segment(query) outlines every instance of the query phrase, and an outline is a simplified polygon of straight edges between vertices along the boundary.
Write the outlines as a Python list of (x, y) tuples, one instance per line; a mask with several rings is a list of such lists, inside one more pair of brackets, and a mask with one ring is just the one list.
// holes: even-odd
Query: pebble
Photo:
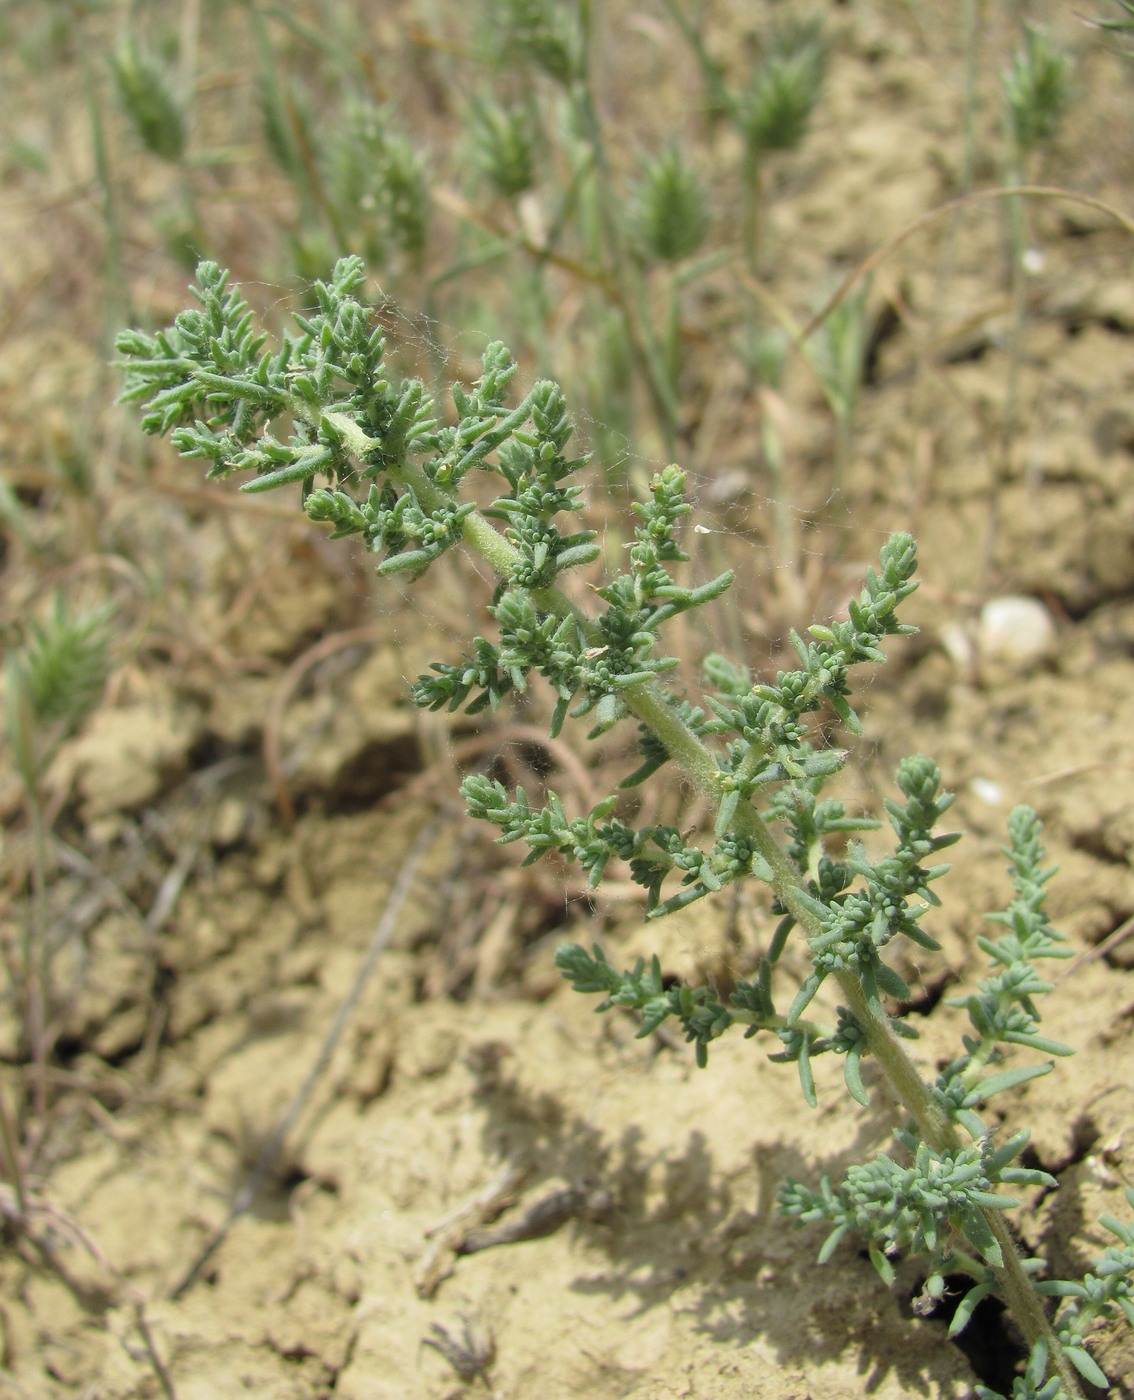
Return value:
[(977, 798), (985, 804), (994, 807), (1004, 806), (1005, 796), (1002, 785), (994, 780), (979, 776), (973, 778), (970, 783), (970, 789)]
[(1004, 664), (1017, 671), (1027, 671), (1053, 655), (1056, 639), (1055, 621), (1047, 607), (1036, 598), (1025, 596), (1004, 596), (988, 601), (981, 610), (976, 647), (981, 661)]

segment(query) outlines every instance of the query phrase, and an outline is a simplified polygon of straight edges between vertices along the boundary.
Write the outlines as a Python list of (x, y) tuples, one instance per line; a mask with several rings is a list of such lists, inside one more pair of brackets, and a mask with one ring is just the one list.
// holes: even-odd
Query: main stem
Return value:
[[(895, 1096), (917, 1126), (921, 1138), (937, 1153), (963, 1147), (955, 1126), (936, 1100), (884, 1017), (872, 1010), (859, 980), (846, 970), (834, 974), (841, 992)], [(619, 692), (628, 709), (657, 737), (691, 783), (716, 807), (722, 798), (721, 771), (713, 755), (678, 714), (663, 686), (647, 680)], [(982, 1212), (1003, 1253), (1000, 1285), (1005, 1300), (1030, 1346), (1043, 1338), (1069, 1398), (1080, 1400), (1083, 1394), (1076, 1373), (1066, 1359), (1025, 1271), (1017, 1248), (1000, 1211), (988, 1208)], [(806, 901), (804, 884), (754, 805), (740, 805), (734, 822), (772, 869), (772, 889), (803, 930), (812, 948), (822, 938), (825, 929)], [(507, 578), (520, 556), (504, 535), (476, 511), (462, 523), (465, 547), (486, 561), (499, 576)], [(424, 507), (431, 510), (451, 502), (451, 497), (434, 484), (418, 466), (406, 463), (389, 473), (397, 482), (413, 490)], [(378, 446), (348, 416), (333, 412), (325, 415), (350, 451), (362, 460)], [(596, 626), (559, 588), (549, 587), (533, 593), (538, 606), (557, 616), (577, 618), (589, 633)], [(297, 412), (310, 416), (310, 409), (296, 405)]]
[[(867, 1043), (897, 1099), (913, 1119), (923, 1140), (935, 1151), (957, 1150), (963, 1145), (953, 1123), (939, 1105), (890, 1026), (871, 1009), (860, 982), (848, 970), (834, 974), (849, 1011), (866, 1036)], [(1068, 1396), (1080, 1400), (1082, 1393), (1077, 1374), (1066, 1360), (1024, 1267), (1016, 1244), (999, 1210), (983, 1209), (983, 1214), (1002, 1251), (1000, 1284), (1004, 1299), (1030, 1346), (1042, 1337), (1047, 1341), (1048, 1352)], [(680, 719), (657, 683), (644, 683), (621, 694), (630, 709), (661, 740), (671, 757), (715, 806), (720, 800), (719, 770), (712, 755)], [(783, 852), (759, 812), (750, 804), (739, 806), (734, 823), (772, 868), (774, 891), (805, 932), (811, 947), (823, 936), (823, 927), (801, 895), (805, 892), (802, 879)]]

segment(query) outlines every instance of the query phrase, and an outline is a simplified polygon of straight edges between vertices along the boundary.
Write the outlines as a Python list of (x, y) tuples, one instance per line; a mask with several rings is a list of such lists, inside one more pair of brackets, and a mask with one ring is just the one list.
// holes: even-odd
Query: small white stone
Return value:
[(988, 601), (981, 611), (978, 634), (978, 650), (982, 661), (1004, 663), (1017, 670), (1027, 670), (1050, 656), (1054, 648), (1056, 637), (1055, 623), (1048, 609), (1037, 599), (1025, 596), (1005, 596)]
[(1024, 272), (1031, 276), (1037, 276), (1045, 270), (1047, 260), (1044, 253), (1041, 249), (1032, 247), (1024, 250), (1021, 261)]
[(970, 789), (977, 798), (987, 805), (998, 808), (1004, 805), (1004, 792), (1002, 786), (993, 780), (981, 777), (977, 777), (971, 780)]

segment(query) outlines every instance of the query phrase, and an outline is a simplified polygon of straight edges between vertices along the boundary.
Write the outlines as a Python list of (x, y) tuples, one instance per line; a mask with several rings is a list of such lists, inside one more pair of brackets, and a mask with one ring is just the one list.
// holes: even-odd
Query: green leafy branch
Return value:
[[(932, 760), (904, 759), (886, 812), (895, 837), (891, 853), (875, 858), (845, 835), (872, 825), (820, 794), (846, 755), (811, 733), (807, 717), (825, 711), (856, 734), (850, 671), (885, 660), (884, 640), (912, 632), (898, 612), (915, 587), (916, 544), (909, 534), (891, 536), (844, 618), (792, 637), (800, 666), (762, 684), (720, 656), (705, 663), (713, 694), (699, 707), (671, 693), (662, 680), (677, 664), (659, 635), (672, 618), (720, 598), (732, 581), (728, 572), (698, 585), (681, 581), (679, 527), (689, 510), (683, 473), (673, 465), (658, 473), (641, 503), (626, 567), (595, 589), (595, 612), (584, 612), (560, 587), (560, 575), (598, 557), (593, 531), (566, 526), (583, 504), (572, 479), (587, 459), (567, 455), (572, 426), (562, 392), (552, 381), (538, 381), (511, 407), (506, 398), (516, 367), (503, 345), (489, 345), (476, 384), (453, 389), (454, 416), (446, 423), (419, 380), (396, 381), (384, 364), (385, 342), (356, 295), (365, 280), (360, 260), (346, 257), (315, 290), (316, 308), (270, 349), (239, 294), (213, 263), (200, 265), (193, 309), (156, 336), (127, 331), (119, 339), (127, 400), (141, 404), (145, 430), (169, 433), (181, 454), (208, 461), (210, 477), (250, 471), (244, 491), (295, 485), (309, 517), (331, 524), (333, 536), (358, 535), (382, 571), (420, 575), (455, 545), (486, 561), (499, 579), (489, 610), (496, 635), (476, 635), (458, 662), (437, 662), (413, 687), (417, 705), (478, 713), (543, 678), (554, 698), (550, 729), (589, 715), (591, 738), (628, 719), (637, 720), (639, 764), (621, 786), (635, 786), (669, 762), (713, 804), (713, 840), (702, 845), (671, 826), (633, 827), (609, 794), (584, 815), (571, 817), (552, 793), (542, 807), (479, 774), (462, 784), (468, 811), (500, 828), (499, 841), (526, 843), (531, 861), (551, 852), (580, 864), (596, 887), (613, 859), (626, 862), (657, 917), (749, 877), (770, 885), (779, 922), (757, 973), (723, 1000), (710, 989), (667, 987), (656, 959), (617, 974), (600, 950), (561, 947), (557, 964), (574, 986), (641, 1015), (644, 1034), (674, 1016), (704, 1065), (710, 1043), (734, 1024), (778, 1038), (774, 1059), (795, 1062), (806, 1101), (816, 1102), (811, 1059), (827, 1051), (844, 1055), (846, 1089), (865, 1104), (864, 1061), (872, 1057), (910, 1120), (897, 1136), (909, 1162), (881, 1158), (814, 1192), (791, 1183), (783, 1199), (789, 1214), (830, 1224), (824, 1258), (851, 1229), (864, 1233), (884, 1279), (894, 1250), (910, 1249), (930, 1257), (930, 1295), (954, 1265), (975, 1280), (962, 1321), (985, 1292), (1004, 1298), (1027, 1337), (1032, 1356), (1025, 1395), (1077, 1394), (1091, 1363), (1077, 1331), (1127, 1295), (1121, 1248), (1095, 1278), (1065, 1285), (1062, 1331), (1055, 1329), (1002, 1217), (1016, 1202), (999, 1188), (1048, 1183), (1046, 1175), (1014, 1165), (1027, 1135), (996, 1143), (976, 1112), (982, 1102), (1046, 1070), (1000, 1066), (1007, 1045), (1065, 1053), (1039, 1034), (1034, 998), (1047, 988), (1031, 964), (1062, 953), (1044, 912), (1044, 871), (1036, 816), (1022, 809), (1009, 823), (1015, 899), (1000, 919), (1010, 931), (986, 947), (994, 972), (965, 1003), (973, 1029), (960, 1056), (928, 1085), (902, 1047), (911, 1030), (886, 1005), (909, 990), (884, 955), (897, 937), (936, 950), (921, 921), (938, 902), (931, 886), (947, 869), (935, 857), (958, 838), (935, 830), (952, 801)], [(777, 1011), (771, 983), (793, 928), (803, 936), (812, 962), (785, 1013)], [(803, 1017), (828, 979), (841, 1000), (830, 1028)], [(481, 511), (462, 493), (472, 471), (492, 477), (498, 495)]]

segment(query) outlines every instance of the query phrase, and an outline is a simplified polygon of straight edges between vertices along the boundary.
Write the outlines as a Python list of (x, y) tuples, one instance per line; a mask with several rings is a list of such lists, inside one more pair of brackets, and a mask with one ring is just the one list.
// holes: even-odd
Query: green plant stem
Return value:
[[(872, 1004), (860, 980), (847, 969), (832, 974), (852, 1016), (891, 1089), (929, 1149), (941, 1155), (964, 1147), (954, 1123), (908, 1056), (880, 1004)], [(724, 795), (724, 775), (717, 760), (675, 708), (669, 690), (651, 679), (620, 689), (618, 698), (661, 744), (689, 782), (718, 809)], [(999, 1211), (983, 1206), (982, 1215), (1001, 1252), (1002, 1262), (995, 1269), (999, 1289), (1023, 1329), (1029, 1348), (1042, 1340), (1058, 1369), (1067, 1397), (1081, 1397), (1083, 1393), (1035, 1294), (1016, 1247)], [(803, 932), (814, 954), (822, 949), (828, 932), (802, 877), (752, 802), (743, 802), (737, 808), (731, 823), (738, 835), (747, 838), (768, 869), (772, 890)], [(382, 441), (370, 437), (348, 413), (322, 408), (296, 396), (265, 389), (272, 417), (286, 411), (330, 437), (365, 467), (383, 450)], [(480, 513), (472, 511), (461, 522), (463, 545), (506, 581), (522, 561), (521, 552)], [(419, 465), (405, 461), (384, 466), (391, 484), (413, 492), (424, 511), (434, 514), (453, 505), (454, 493), (437, 485)], [(548, 616), (576, 619), (590, 645), (602, 645), (601, 628), (555, 585), (530, 591), (534, 604)], [(187, 359), (181, 362), (187, 376), (218, 391), (238, 386), (247, 397), (251, 385), (205, 371)], [(530, 394), (502, 420), (517, 425), (530, 412)], [(480, 440), (493, 445), (501, 439), (498, 429)], [(474, 448), (469, 458), (479, 460), (485, 453)]]
[(665, 344), (665, 364), (667, 377), (673, 393), (677, 397), (681, 353), (680, 340), (680, 285), (672, 267), (667, 274), (667, 314)]
[[(243, 0), (248, 15), (259, 60), (260, 79), (266, 99), (282, 120), (287, 122), (294, 153), (303, 174), (303, 180), (298, 179), (298, 171), (292, 172), (303, 206), (309, 202), (322, 215), (339, 250), (345, 250), (349, 240), (333, 201), (328, 198), (316, 154), (312, 149), (302, 124), (295, 112), (295, 106), (279, 76), (280, 66), (274, 53), (266, 24), (254, 0)], [(302, 208), (299, 222), (303, 223)]]
[(692, 50), (709, 93), (713, 107), (718, 112), (733, 112), (736, 106), (726, 87), (720, 70), (709, 55), (699, 34), (675, 0), (663, 0), (665, 8), (678, 26)]
[(985, 1210), (984, 1214), (1002, 1252), (1005, 1266), (999, 1272), (1000, 1286), (1007, 1309), (1026, 1338), (1029, 1348), (1041, 1337), (1047, 1341), (1049, 1365), (1054, 1367), (1069, 1400), (1083, 1400), (1084, 1394), (1079, 1374), (1065, 1357), (1056, 1335), (1044, 1311), (1040, 1297), (1022, 1265), (1017, 1245), (1001, 1212)]
[(122, 255), (122, 241), (116, 195), (111, 175), (102, 110), (87, 43), (80, 41), (79, 47), (84, 93), (90, 127), (92, 147), (97, 182), (101, 192), (106, 241), (107, 309), (107, 330), (122, 323), (124, 314), (132, 323), (133, 319)]
[[(183, 101), (188, 145), (191, 140), (196, 116), (196, 104), (194, 100), (197, 72), (198, 45), (200, 26), (200, 0), (184, 0), (180, 17), (178, 49), (178, 88)], [(192, 162), (183, 158), (180, 167), (180, 180), (187, 221), (197, 241), (203, 240), (203, 226), (193, 180)]]
[[(952, 1122), (931, 1095), (920, 1074), (889, 1025), (871, 1009), (860, 982), (849, 971), (834, 974), (846, 1005), (865, 1035), (867, 1044), (896, 1097), (917, 1125), (921, 1138), (935, 1151), (957, 1150), (963, 1145)], [(998, 1277), (1008, 1307), (1025, 1334), (1029, 1347), (1041, 1337), (1046, 1340), (1068, 1397), (1082, 1397), (1076, 1372), (1064, 1358), (1057, 1339), (1049, 1324), (1001, 1212), (988, 1208), (982, 1212), (1001, 1249), (1003, 1261)], [(623, 693), (629, 708), (658, 736), (672, 757), (702, 792), (719, 802), (718, 768), (712, 756), (671, 710), (659, 686), (646, 684)], [(802, 928), (812, 945), (823, 936), (823, 927), (803, 898), (803, 883), (753, 805), (743, 803), (737, 810), (735, 824), (772, 868), (774, 890)]]
[[(1009, 234), (1010, 318), (1007, 375), (999, 448), (995, 465), (986, 528), (982, 566), (982, 588), (987, 588), (991, 582), (999, 531), (1001, 494), (1011, 475), (1012, 458), (1018, 423), (1019, 384), (1027, 293), (1024, 259), (1026, 248), (1026, 230), (1022, 202), (1014, 195), (1005, 202)], [(1008, 174), (1008, 186), (1023, 186), (1022, 155), (1017, 150)]]
[(32, 1065), (34, 1102), (36, 1118), (41, 1128), (45, 1124), (48, 1103), (46, 1025), (47, 954), (46, 939), (46, 847), (47, 825), (39, 792), (33, 785), (26, 788), (33, 838), (32, 867), (32, 906), (23, 941), (23, 967), (29, 1049)]
[[(936, 1152), (960, 1149), (962, 1143), (953, 1124), (934, 1097), (887, 1021), (873, 1010), (860, 983), (849, 970), (834, 975), (845, 1002), (865, 1036), (869, 1048), (899, 1102), (914, 1121), (923, 1140)], [(718, 761), (674, 709), (665, 688), (650, 680), (626, 688), (619, 695), (630, 711), (658, 738), (689, 781), (717, 807), (722, 796)], [(1029, 1346), (1043, 1336), (1070, 1397), (1082, 1396), (1073, 1371), (1061, 1358), (1060, 1346), (1046, 1319), (1011, 1236), (998, 1210), (985, 1209), (983, 1213), (1003, 1253), (1003, 1266), (999, 1273), (1005, 1298), (1024, 1331)], [(753, 804), (743, 803), (736, 812), (735, 825), (772, 869), (772, 889), (799, 924), (812, 947), (822, 940), (825, 930), (809, 904), (802, 880)], [(520, 555), (490, 522), (474, 511), (463, 523), (464, 543), (499, 575), (507, 577)], [(409, 462), (390, 472), (393, 479), (414, 490), (425, 509), (433, 510), (452, 499)], [(532, 591), (537, 605), (556, 616), (578, 618), (590, 636), (598, 637), (597, 628), (558, 587)], [(325, 416), (350, 451), (363, 461), (377, 446), (350, 417), (330, 411)], [(310, 420), (314, 412), (297, 400), (292, 410)]]
[(760, 204), (762, 189), (760, 151), (756, 144), (751, 140), (745, 142), (745, 149), (742, 167), (742, 207), (741, 211), (742, 225), (742, 244), (746, 263), (751, 274), (757, 276), (761, 230), (760, 219)]
[(633, 278), (634, 315), (630, 314), (628, 302), (624, 301), (624, 314), (631, 345), (645, 369), (647, 380), (658, 410), (657, 415), (663, 438), (664, 453), (669, 458), (675, 457), (679, 410), (678, 406), (676, 376), (676, 349), (679, 329), (676, 292), (672, 292), (669, 310), (669, 319), (661, 345), (652, 327), (647, 307), (647, 297), (641, 278)]

